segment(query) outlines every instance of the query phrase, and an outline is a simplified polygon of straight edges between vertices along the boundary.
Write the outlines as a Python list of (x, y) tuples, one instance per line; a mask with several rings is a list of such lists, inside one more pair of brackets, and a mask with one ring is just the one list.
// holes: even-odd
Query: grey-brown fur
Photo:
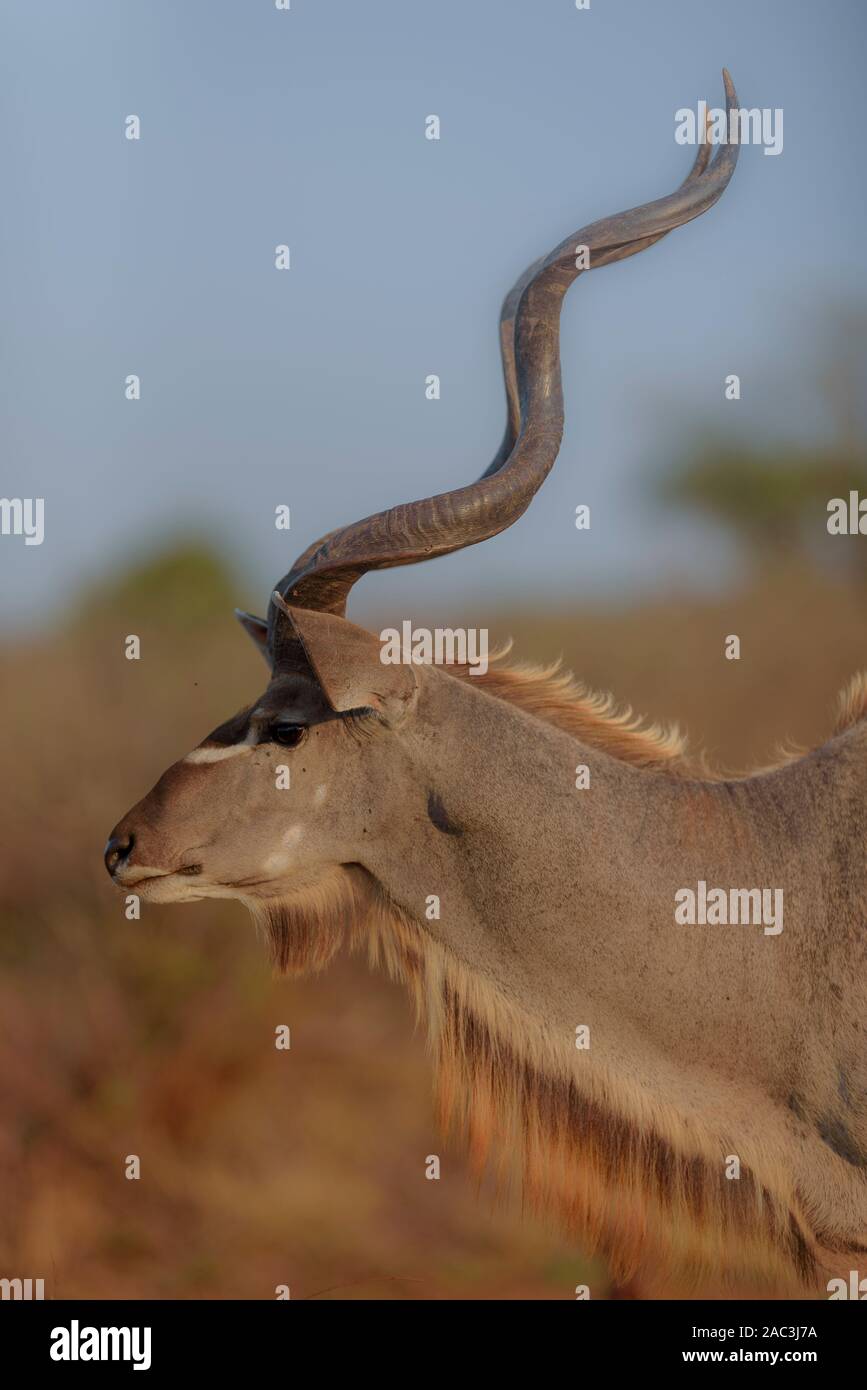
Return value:
[[(238, 615), (272, 668), (264, 694), (169, 770), (112, 832), (105, 859), (117, 885), (155, 903), (230, 896), (244, 901), (269, 934), (281, 969), (323, 968), (346, 936), (406, 983), (429, 1030), (444, 1112), (465, 1127), (473, 1160), (516, 1154), (530, 1200), (557, 1213), (585, 1244), (602, 1248), (621, 1278), (636, 1272), (659, 1289), (822, 1290), (830, 1273), (846, 1273), (867, 1244), (867, 1054), (865, 1050), (865, 686), (856, 682), (845, 695), (836, 737), (799, 761), (737, 781), (698, 775), (683, 757), (677, 738), (641, 730), (551, 675), (506, 672), (471, 681), (458, 672), (382, 664), (379, 641), (341, 616), (349, 588), (365, 571), (442, 554), (501, 531), (521, 514), (554, 462), (562, 428), (558, 338), (559, 303), (575, 275), (573, 237), (522, 276), (504, 304), (501, 333), (509, 413), (504, 445), (477, 485), (353, 523), (309, 547), (273, 594), (268, 620)], [(716, 202), (732, 175), (737, 150), (724, 149), (711, 164), (706, 146), (677, 194), (583, 229), (597, 268), (641, 251)], [(782, 890), (786, 924), (775, 936), (756, 925), (684, 925), (675, 920), (675, 893), (700, 881), (734, 890)], [(590, 769), (589, 787), (575, 787), (578, 764)], [(574, 1046), (580, 1028), (589, 1028), (590, 1048)]]

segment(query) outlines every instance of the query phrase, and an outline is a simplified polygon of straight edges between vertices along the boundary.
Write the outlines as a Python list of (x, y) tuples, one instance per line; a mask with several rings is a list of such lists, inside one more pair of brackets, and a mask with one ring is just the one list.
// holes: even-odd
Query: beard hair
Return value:
[(347, 935), (351, 938), (356, 935), (377, 903), (379, 894), (375, 881), (358, 865), (334, 866), (320, 881), (281, 898), (245, 899), (246, 905), (267, 942), (272, 963), (279, 973), (296, 977), (321, 971), (331, 963)]

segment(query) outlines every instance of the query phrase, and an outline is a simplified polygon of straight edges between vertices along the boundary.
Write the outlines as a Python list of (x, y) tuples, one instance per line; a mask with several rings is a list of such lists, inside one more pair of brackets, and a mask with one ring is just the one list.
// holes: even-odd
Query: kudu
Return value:
[[(493, 462), (475, 485), (383, 512), (331, 533), (304, 553), (272, 594), (267, 620), (237, 614), (272, 669), (265, 692), (173, 766), (113, 830), (104, 857), (115, 884), (153, 903), (236, 897), (266, 926), (281, 970), (325, 967), (345, 936), (407, 984), (430, 1033), (442, 1118), (466, 1131), (474, 1161), (504, 1175), (517, 1159), (529, 1203), (554, 1211), (585, 1247), (602, 1249), (618, 1277), (637, 1276), (650, 1291), (819, 1292), (867, 1251), (867, 1123), (864, 956), (867, 737), (865, 685), (853, 685), (836, 736), (808, 756), (741, 779), (717, 779), (689, 760), (679, 739), (631, 721), (562, 675), (499, 665), (471, 680), (464, 669), (382, 664), (379, 639), (343, 617), (350, 588), (366, 571), (413, 563), (481, 542), (519, 519), (556, 460), (563, 426), (558, 319), (584, 245), (594, 269), (632, 256), (716, 204), (736, 167), (737, 146), (703, 144), (686, 182), (672, 195), (585, 227), (524, 273), (504, 302), (500, 336), (509, 412), (505, 438)], [(674, 918), (675, 893), (699, 883), (782, 887), (786, 929), (774, 935), (749, 926), (685, 927)], [(578, 764), (589, 769), (589, 788), (576, 790)], [(738, 99), (725, 72), (728, 111)]]

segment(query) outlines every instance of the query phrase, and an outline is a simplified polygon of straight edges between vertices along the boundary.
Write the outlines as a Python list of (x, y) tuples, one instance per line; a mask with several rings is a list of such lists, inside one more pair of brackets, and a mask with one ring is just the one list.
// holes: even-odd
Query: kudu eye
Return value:
[(306, 726), (283, 721), (278, 721), (270, 726), (269, 735), (270, 740), (286, 747), (293, 747), (298, 745), (303, 738), (306, 731)]

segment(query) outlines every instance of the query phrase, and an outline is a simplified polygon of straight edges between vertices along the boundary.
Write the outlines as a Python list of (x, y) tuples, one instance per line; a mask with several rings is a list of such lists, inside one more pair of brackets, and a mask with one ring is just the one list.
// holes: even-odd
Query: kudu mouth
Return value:
[[(130, 863), (137, 843), (137, 837), (133, 831), (124, 836), (112, 831), (104, 851), (104, 863), (110, 878), (115, 885), (126, 890), (131, 890), (145, 883), (171, 877), (194, 877), (203, 873), (203, 865), (199, 863), (184, 864), (172, 869), (135, 868)], [(139, 874), (137, 878), (125, 878), (124, 873), (128, 869)]]

